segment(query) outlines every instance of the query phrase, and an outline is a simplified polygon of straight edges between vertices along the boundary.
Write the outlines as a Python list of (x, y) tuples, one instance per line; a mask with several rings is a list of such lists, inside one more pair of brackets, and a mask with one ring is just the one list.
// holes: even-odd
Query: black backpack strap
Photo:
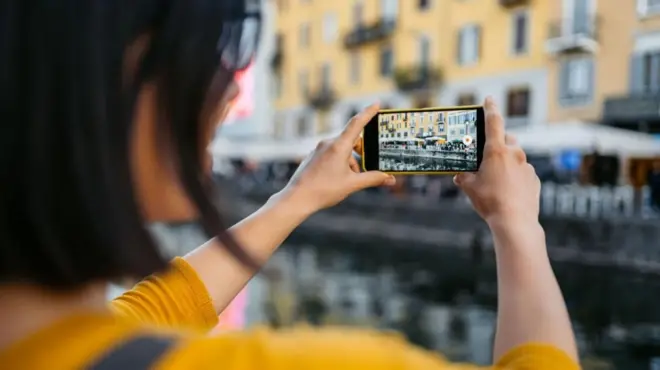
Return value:
[(139, 336), (122, 343), (112, 349), (89, 367), (89, 370), (145, 370), (152, 369), (156, 363), (176, 343), (176, 339), (172, 337), (144, 336)]

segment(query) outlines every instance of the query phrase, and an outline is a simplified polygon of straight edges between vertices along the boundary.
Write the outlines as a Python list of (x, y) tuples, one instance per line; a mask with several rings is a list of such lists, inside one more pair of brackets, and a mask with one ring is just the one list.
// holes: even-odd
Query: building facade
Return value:
[[(616, 80), (619, 84), (615, 91), (605, 91), (602, 119), (605, 124), (660, 135), (660, 1), (654, 0), (637, 0), (635, 4), (627, 5), (626, 15), (617, 15), (618, 10), (603, 8), (608, 11), (607, 16), (617, 20), (624, 19), (631, 32), (625, 34), (626, 38), (616, 58), (617, 68), (627, 67), (628, 74)], [(636, 9), (631, 8), (636, 5)]]
[(660, 131), (660, 83), (660, 0), (605, 1), (601, 0), (469, 0), (350, 0), (338, 2), (315, 0), (277, 0), (277, 53), (273, 60), (275, 137), (291, 139), (338, 131), (351, 116), (370, 103), (378, 100), (386, 108), (413, 108), (478, 104), (488, 95), (493, 96), (511, 127), (577, 120), (599, 122), (656, 133)]
[(604, 99), (609, 96), (624, 94), (628, 86), (628, 77), (630, 54), (637, 18), (634, 1), (616, 2), (592, 0), (556, 0), (550, 9), (551, 19), (548, 25), (548, 37), (545, 43), (547, 55), (549, 59), (548, 68), (550, 72), (548, 102), (550, 110), (549, 122), (562, 122), (570, 120), (578, 120), (595, 122), (600, 120)]
[(546, 94), (548, 87), (547, 57), (544, 47), (549, 2), (525, 0), (483, 0), (465, 1), (443, 0), (354, 0), (338, 2), (314, 0), (277, 0), (277, 51), (273, 60), (275, 119), (275, 136), (284, 139), (307, 137), (339, 130), (351, 116), (370, 103), (380, 101), (382, 106), (396, 108), (478, 104), (487, 95), (492, 95), (502, 107), (511, 125), (543, 123), (548, 116)]
[(543, 47), (546, 32), (544, 26), (548, 21), (548, 9), (552, 1), (504, 0), (480, 1), (447, 1), (449, 29), (444, 31), (451, 35), (444, 59), (445, 83), (439, 94), (439, 103), (446, 106), (480, 104), (486, 96), (490, 95), (500, 107), (509, 127), (545, 123), (548, 115), (546, 96), (548, 85), (547, 59)]
[(446, 140), (446, 116), (445, 112), (430, 112), (396, 113), (389, 113), (380, 115), (379, 120), (379, 137), (382, 142), (404, 142), (408, 141), (415, 142), (422, 142), (426, 139), (433, 138), (436, 140)]

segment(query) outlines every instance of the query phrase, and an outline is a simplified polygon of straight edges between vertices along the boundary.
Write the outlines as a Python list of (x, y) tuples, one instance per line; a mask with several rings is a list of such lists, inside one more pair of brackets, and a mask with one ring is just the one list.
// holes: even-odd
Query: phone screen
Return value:
[(368, 124), (364, 134), (364, 163), (367, 170), (375, 169), (386, 172), (407, 173), (434, 172), (439, 173), (472, 172), (477, 171), (480, 164), (484, 138), (483, 129), (484, 117), (483, 108), (475, 106), (470, 107), (440, 108), (408, 111), (402, 110), (380, 112), (373, 121)]

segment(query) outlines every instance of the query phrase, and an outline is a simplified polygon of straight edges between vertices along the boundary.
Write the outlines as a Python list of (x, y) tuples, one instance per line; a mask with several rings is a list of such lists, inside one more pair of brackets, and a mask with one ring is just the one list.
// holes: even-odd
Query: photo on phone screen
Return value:
[(474, 172), (478, 170), (483, 152), (484, 136), (484, 108), (477, 106), (468, 107), (440, 108), (432, 108), (417, 110), (393, 110), (381, 111), (365, 128), (363, 162), (365, 170), (377, 170), (393, 173), (441, 173)]

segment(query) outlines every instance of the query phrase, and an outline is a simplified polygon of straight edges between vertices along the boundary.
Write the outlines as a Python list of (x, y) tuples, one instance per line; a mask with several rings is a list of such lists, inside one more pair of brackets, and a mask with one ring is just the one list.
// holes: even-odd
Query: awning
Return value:
[(587, 153), (597, 150), (600, 154), (613, 155), (618, 155), (630, 157), (647, 157), (660, 155), (660, 143), (652, 135), (628, 130), (620, 129), (600, 124), (596, 124), (577, 121), (529, 126), (508, 131), (517, 138), (519, 143), (527, 152), (535, 154), (553, 154), (568, 150), (577, 150)]
[(253, 140), (233, 140), (222, 137), (217, 137), (212, 144), (210, 148), (210, 152), (214, 157), (235, 158), (257, 161), (290, 160), (299, 160), (304, 158), (315, 149), (319, 141), (336, 136), (337, 135), (324, 135), (294, 140), (276, 140), (265, 138), (256, 138)]

